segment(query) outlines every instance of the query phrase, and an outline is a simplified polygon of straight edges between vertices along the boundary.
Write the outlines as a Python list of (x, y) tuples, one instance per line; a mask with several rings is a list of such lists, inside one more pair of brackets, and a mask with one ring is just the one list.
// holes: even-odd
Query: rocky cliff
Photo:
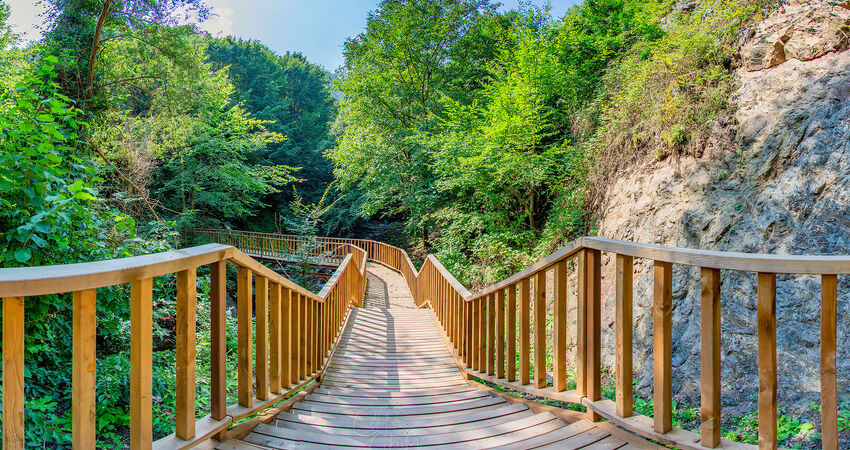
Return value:
[[(675, 157), (660, 161), (648, 161), (621, 175), (606, 195), (598, 219), (599, 236), (689, 248), (789, 254), (850, 254), (850, 1), (787, 2), (754, 27), (742, 40), (733, 114), (715, 125), (714, 136), (699, 157)], [(819, 317), (820, 281), (817, 277), (779, 276), (777, 290), (777, 322), (780, 405), (790, 412), (804, 414), (812, 401), (819, 401)], [(724, 412), (741, 413), (754, 409), (757, 392), (756, 283), (754, 274), (724, 271), (722, 278), (722, 375)], [(677, 266), (674, 275), (673, 356), (674, 388), (677, 397), (698, 406), (700, 358), (700, 280), (698, 270)], [(652, 394), (652, 262), (635, 260), (635, 375), (639, 380), (639, 393)], [(839, 277), (839, 401), (850, 401), (850, 342), (846, 324), (850, 323), (850, 277)], [(606, 313), (603, 320), (606, 362), (613, 365), (614, 331), (613, 259), (604, 260), (603, 297)]]

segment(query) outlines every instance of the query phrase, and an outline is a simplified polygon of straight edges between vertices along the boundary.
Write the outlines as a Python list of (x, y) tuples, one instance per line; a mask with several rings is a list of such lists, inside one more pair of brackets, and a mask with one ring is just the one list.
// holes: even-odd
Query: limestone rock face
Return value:
[[(735, 117), (717, 125), (714, 138), (699, 158), (685, 157), (649, 162), (621, 176), (609, 191), (601, 209), (598, 224), (600, 236), (654, 244), (703, 249), (786, 254), (850, 254), (850, 64), (846, 28), (850, 10), (834, 1), (791, 4), (767, 19), (742, 53), (746, 63), (736, 74), (739, 86), (735, 95)], [(811, 401), (819, 401), (820, 279), (814, 276), (780, 276), (777, 285), (777, 323), (780, 405), (790, 412), (803, 414)], [(756, 274), (722, 271), (722, 374), (724, 413), (750, 412), (757, 403)], [(700, 344), (700, 269), (674, 265), (673, 364), (674, 391), (679, 399), (699, 406)], [(639, 380), (639, 392), (652, 395), (652, 262), (635, 259), (635, 375)], [(839, 276), (839, 401), (850, 401), (850, 276)], [(614, 365), (614, 260), (609, 254), (603, 258), (603, 355), (607, 364)], [(784, 57), (775, 44), (782, 43)]]
[(773, 67), (793, 59), (804, 61), (815, 59), (831, 52), (839, 52), (848, 48), (850, 42), (850, 2), (841, 2), (833, 0), (817, 0), (811, 1), (795, 0), (787, 3), (757, 25), (752, 32), (752, 37), (743, 46), (741, 51), (742, 65), (749, 70), (761, 70)]

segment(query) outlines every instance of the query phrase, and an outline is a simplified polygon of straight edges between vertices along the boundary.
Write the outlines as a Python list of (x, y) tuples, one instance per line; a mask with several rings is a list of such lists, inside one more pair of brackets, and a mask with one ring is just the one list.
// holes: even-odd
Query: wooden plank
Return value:
[(507, 341), (507, 359), (506, 380), (511, 382), (516, 380), (516, 360), (517, 354), (516, 329), (517, 325), (516, 321), (517, 305), (517, 285), (513, 284), (508, 288), (506, 321), (507, 333), (506, 339)]
[(758, 436), (760, 448), (777, 448), (777, 370), (776, 337), (776, 304), (775, 300), (776, 288), (776, 275), (772, 273), (758, 273), (757, 309), (758, 323), (758, 360), (759, 374), (758, 419), (759, 427)]
[(211, 364), (210, 375), (211, 381), (210, 392), (211, 396), (210, 415), (213, 420), (220, 421), (224, 419), (226, 415), (226, 325), (226, 264), (223, 260), (210, 265), (210, 316)]
[(518, 307), (520, 320), (519, 333), (519, 382), (523, 385), (530, 383), (530, 312), (531, 307), (530, 300), (530, 280), (526, 278), (520, 281), (520, 293)]
[(257, 275), (255, 289), (255, 320), (256, 346), (255, 351), (256, 397), (260, 400), (267, 400), (269, 396), (268, 369), (268, 355), (269, 345), (268, 341), (269, 329), (269, 286), (268, 279)]
[(567, 344), (566, 340), (567, 320), (567, 272), (566, 261), (561, 261), (555, 266), (554, 273), (553, 323), (553, 387), (555, 392), (560, 392), (566, 390), (567, 375), (566, 370)]
[(253, 406), (253, 378), (252, 355), (253, 347), (252, 328), (252, 270), (239, 266), (237, 277), (237, 362), (238, 384), (238, 405), (249, 408)]
[(659, 433), (667, 433), (672, 427), (672, 286), (672, 264), (665, 262), (655, 261), (654, 266), (654, 297), (653, 320), (653, 342), (654, 402), (654, 430)]
[(302, 379), (301, 374), (301, 295), (294, 291), (290, 291), (290, 302), (292, 318), (289, 322), (292, 326), (289, 334), (291, 347), (292, 349), (290, 355), (291, 367), (290, 384), (297, 384)]
[(720, 337), (721, 307), (720, 291), (721, 283), (719, 269), (701, 268), (701, 426), (700, 430), (701, 442), (703, 446), (713, 448), (719, 445), (721, 437), (721, 388), (720, 379), (721, 345)]
[(837, 277), (833, 275), (823, 275), (821, 281), (821, 350), (820, 359), (821, 381), (821, 407), (822, 449), (837, 449), (839, 445), (838, 429), (837, 380), (836, 352), (837, 338)]
[(496, 293), (496, 298), (495, 313), (496, 311), (495, 325), (496, 333), (495, 337), (496, 341), (496, 349), (495, 374), (497, 378), (505, 378), (505, 290), (501, 290)]
[[(601, 280), (601, 252), (597, 250), (585, 250), (585, 273), (586, 315), (585, 324), (587, 333), (586, 344), (586, 380), (587, 398), (592, 401), (600, 400), (602, 396), (601, 385)], [(595, 411), (588, 409), (587, 416), (590, 421), (595, 422), (602, 419)]]
[(486, 370), (489, 375), (495, 375), (496, 345), (496, 337), (495, 333), (496, 327), (496, 307), (495, 294), (492, 294), (487, 297), (486, 309), (487, 308), (486, 320), (487, 330), (487, 366)]
[(270, 288), (269, 316), (270, 324), (270, 377), (270, 389), (272, 393), (277, 394), (281, 393), (281, 375), (282, 371), (281, 348), (282, 337), (281, 336), (281, 286), (276, 283), (271, 283)]
[(616, 255), (615, 292), (616, 309), (615, 313), (616, 333), (616, 358), (615, 362), (616, 384), (616, 396), (617, 414), (622, 417), (627, 417), (633, 415), (633, 265), (633, 257), (625, 255)]
[(463, 301), (464, 311), (464, 330), (465, 336), (464, 338), (465, 342), (464, 361), (467, 367), (472, 368), (473, 364), (472, 362), (473, 346), (473, 327), (474, 319), (472, 311), (472, 302)]
[(481, 299), (477, 302), (478, 314), (478, 342), (479, 364), (479, 370), (485, 372), (488, 366), (487, 357), (487, 312), (486, 308), (487, 304), (486, 297)]
[[(72, 412), (72, 424), (73, 444), (74, 448), (94, 448), (96, 443), (96, 418), (95, 395), (96, 373), (96, 289), (73, 292), (73, 311), (72, 315), (73, 333)], [(5, 342), (3, 348), (7, 349)], [(10, 374), (4, 370), (4, 374)]]
[(196, 288), (196, 269), (190, 269), (177, 273), (176, 328), (176, 365), (175, 408), (176, 436), (185, 440), (189, 440), (195, 437), (195, 401), (196, 379), (196, 303), (197, 299)]
[(534, 348), (534, 373), (535, 387), (539, 389), (545, 387), (547, 383), (546, 370), (546, 299), (545, 295), (546, 291), (546, 271), (539, 271), (534, 278)]
[(299, 379), (305, 379), (309, 375), (307, 363), (309, 359), (307, 344), (307, 336), (309, 332), (309, 325), (307, 322), (307, 305), (308, 299), (303, 295), (299, 295), (299, 311), (300, 315), (299, 320), (300, 325), (299, 346), (299, 355), (300, 359), (299, 363), (300, 371), (300, 375)]
[(130, 396), (130, 448), (135, 449), (147, 449), (152, 447), (152, 279), (148, 278), (131, 282), (131, 347)]
[(579, 251), (576, 257), (577, 277), (578, 282), (577, 291), (576, 336), (576, 389), (579, 394), (583, 396), (587, 393), (586, 379), (587, 367), (587, 346), (586, 307), (588, 300), (587, 298), (586, 251)]
[(24, 376), (24, 326), (25, 316), (24, 297), (7, 297), (2, 299), (3, 303), (3, 334), (2, 339), (3, 381), (3, 448), (18, 449), (24, 448), (25, 442), (25, 399)]
[(295, 316), (292, 309), (295, 308), (294, 295), (290, 289), (282, 287), (281, 323), (282, 329), (282, 349), (281, 358), (283, 363), (282, 368), (282, 388), (287, 389), (297, 382), (295, 374), (295, 370), (296, 350), (293, 344), (294, 340), (294, 331), (296, 327)]

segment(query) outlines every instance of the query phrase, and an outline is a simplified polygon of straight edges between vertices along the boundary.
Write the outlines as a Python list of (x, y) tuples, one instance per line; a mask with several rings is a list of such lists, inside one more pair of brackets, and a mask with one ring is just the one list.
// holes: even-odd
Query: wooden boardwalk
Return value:
[(582, 420), (568, 424), (550, 412), (533, 413), (524, 403), (511, 403), (475, 386), (465, 380), (447, 347), (431, 310), (416, 308), (402, 276), (380, 265), (370, 264), (368, 268), (368, 291), (363, 308), (354, 310), (321, 385), (286, 412), (278, 414), (271, 423), (259, 425), (241, 440), (229, 439), (219, 444), (218, 449), (363, 447), (370, 448), (415, 447), (463, 448), (514, 448), (603, 449), (656, 447), (624, 432), (612, 434), (612, 428)]

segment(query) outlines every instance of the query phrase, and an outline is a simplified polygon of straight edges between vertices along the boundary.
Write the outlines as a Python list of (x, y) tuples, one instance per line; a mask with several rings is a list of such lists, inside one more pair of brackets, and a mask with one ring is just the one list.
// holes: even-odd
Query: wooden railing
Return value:
[[(837, 275), (850, 274), (850, 256), (794, 256), (736, 253), (675, 248), (584, 236), (572, 242), (525, 269), (473, 295), (430, 254), (418, 272), (404, 250), (370, 240), (323, 238), (322, 242), (352, 244), (367, 249), (370, 258), (403, 273), (418, 305), (430, 304), (466, 373), (497, 385), (550, 399), (585, 405), (589, 420), (604, 418), (648, 438), (681, 448), (730, 447), (743, 446), (721, 439), (720, 364), (720, 270), (757, 273), (757, 323), (753, 327), (758, 337), (758, 385), (759, 448), (777, 447), (777, 403), (776, 274), (820, 275), (821, 279), (821, 411), (823, 448), (838, 448), (838, 416), (836, 366)], [(701, 425), (699, 434), (672, 427), (672, 278), (674, 265), (698, 267), (701, 274)], [(634, 413), (632, 389), (634, 258), (652, 261), (654, 273), (653, 292), (653, 419)], [(602, 251), (615, 259), (616, 312), (615, 401), (603, 399), (601, 380), (601, 301)], [(577, 316), (575, 329), (570, 329), (567, 319), (568, 280), (575, 280)], [(575, 389), (568, 389), (567, 334), (575, 341)], [(552, 376), (546, 372), (548, 346), (552, 355)], [(279, 235), (244, 233), (261, 239)], [(551, 332), (546, 331), (547, 316), (552, 319)]]
[[(95, 448), (95, 385), (97, 288), (130, 284), (131, 355), (130, 392), (130, 443), (132, 448), (183, 448), (222, 434), (232, 423), (269, 407), (322, 376), (351, 306), (362, 302), (365, 287), (366, 251), (349, 243), (341, 243), (333, 252), (340, 257), (338, 268), (318, 295), (295, 284), (232, 246), (213, 244), (144, 256), (72, 265), (0, 269), (0, 294), (3, 304), (3, 449), (24, 449), (24, 349), (25, 297), (73, 292), (72, 428), (74, 448)], [(152, 294), (153, 278), (176, 273), (176, 432), (152, 443)], [(211, 364), (210, 415), (195, 421), (196, 365), (196, 289), (197, 267), (209, 266), (211, 315)], [(227, 263), (237, 267), (237, 374), (226, 373), (225, 278)], [(226, 405), (226, 382), (233, 374), (238, 378), (238, 404)]]

